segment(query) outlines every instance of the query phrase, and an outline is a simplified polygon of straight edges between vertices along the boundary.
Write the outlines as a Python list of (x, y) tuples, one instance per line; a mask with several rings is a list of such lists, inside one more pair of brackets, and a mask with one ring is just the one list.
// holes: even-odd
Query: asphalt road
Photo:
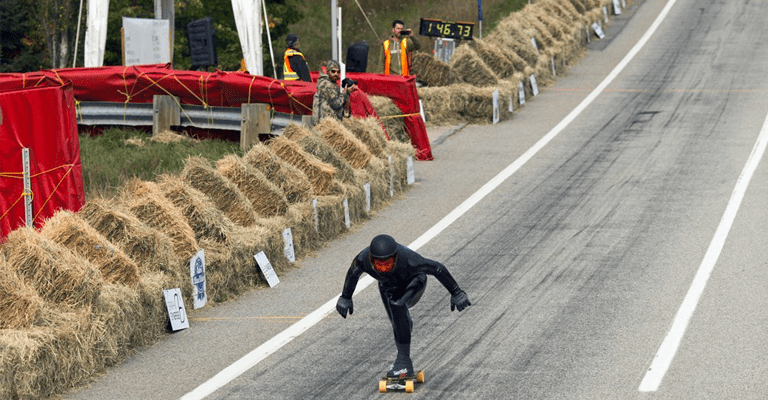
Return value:
[[(444, 262), (474, 304), (462, 313), (450, 312), (448, 293), (432, 278), (423, 299), (412, 310), (414, 325), (412, 353), (415, 366), (426, 370), (426, 381), (409, 398), (470, 399), (760, 399), (768, 396), (768, 195), (768, 165), (763, 158), (749, 180), (741, 178), (768, 115), (768, 2), (756, 0), (677, 0), (646, 45), (579, 115), (530, 158), (525, 154), (598, 87), (650, 27), (670, 0), (643, 0), (634, 5), (607, 30), (608, 39), (594, 43), (587, 56), (508, 121), (495, 125), (464, 127), (434, 147), (435, 161), (416, 163), (417, 184), (375, 218), (329, 246), (283, 277), (276, 288), (255, 290), (236, 301), (194, 313), (190, 329), (170, 336), (112, 369), (90, 387), (65, 396), (69, 399), (174, 399), (187, 394), (237, 360), (338, 295), (350, 260), (376, 233), (387, 232), (406, 245), (412, 243), (512, 162), (524, 156), (527, 162), (439, 234), (419, 242), (419, 253)], [(396, 355), (391, 329), (374, 286), (354, 295), (355, 313), (345, 320), (333, 313), (207, 397), (213, 399), (382, 398), (376, 384)], [(715, 233), (726, 221), (735, 188), (745, 189), (711, 271), (667, 369), (652, 392), (638, 390), (670, 330), (698, 271), (710, 260)]]

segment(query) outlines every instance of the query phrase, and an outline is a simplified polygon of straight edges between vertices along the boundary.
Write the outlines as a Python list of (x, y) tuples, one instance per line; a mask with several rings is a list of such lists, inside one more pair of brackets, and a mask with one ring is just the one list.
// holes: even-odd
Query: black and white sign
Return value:
[(518, 93), (519, 103), (521, 106), (525, 104), (525, 92), (524, 83), (520, 81), (519, 86)]
[(274, 287), (279, 283), (279, 279), (267, 257), (263, 251), (259, 252), (254, 257), (261, 272), (270, 287)]
[(533, 96), (537, 96), (539, 93), (539, 91), (535, 75), (531, 74), (530, 79), (532, 90), (532, 94)]
[(500, 112), (499, 97), (499, 93), (498, 89), (493, 92), (492, 96), (493, 102), (493, 112), (492, 123), (495, 124), (499, 122), (500, 120)]
[(412, 156), (409, 156), (406, 161), (407, 173), (407, 184), (412, 186), (415, 182), (414, 164)]
[(598, 37), (601, 39), (602, 39), (606, 36), (605, 35), (601, 27), (598, 23), (593, 23), (592, 25), (592, 29), (593, 29), (597, 37)]
[(345, 226), (348, 230), (351, 226), (351, 223), (349, 206), (349, 202), (347, 197), (345, 197), (343, 201)]
[(363, 186), (363, 188), (365, 195), (366, 201), (365, 208), (365, 212), (368, 213), (371, 211), (371, 186), (370, 182), (366, 182)]
[(123, 17), (122, 19), (124, 31), (125, 49), (125, 66), (164, 63), (170, 62), (170, 26), (168, 20), (148, 19), (131, 18)]
[(206, 281), (205, 266), (205, 259), (204, 250), (202, 249), (190, 259), (190, 273), (192, 281), (193, 291), (193, 308), (198, 309), (204, 307), (207, 303)]
[(172, 331), (176, 331), (189, 328), (189, 323), (184, 305), (182, 296), (179, 288), (173, 288), (175, 289), (163, 290), (163, 295), (164, 297)]
[(294, 263), (295, 261), (295, 255), (294, 244), (292, 236), (292, 231), (290, 227), (284, 230), (282, 234), (284, 242), (284, 253), (289, 262)]

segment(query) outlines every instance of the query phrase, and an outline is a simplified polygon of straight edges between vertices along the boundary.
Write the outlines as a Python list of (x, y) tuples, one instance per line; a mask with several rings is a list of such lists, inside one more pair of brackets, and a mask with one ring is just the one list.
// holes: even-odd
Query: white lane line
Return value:
[(767, 116), (759, 136), (735, 186), (728, 204), (710, 244), (691, 285), (680, 307), (675, 316), (673, 324), (661, 345), (641, 383), (638, 390), (642, 392), (654, 392), (658, 389), (677, 351), (688, 325), (715, 265), (719, 257), (751, 179), (766, 149), (768, 142), (768, 116)]
[[(520, 157), (485, 184), (466, 200), (408, 246), (415, 251), (430, 241), (516, 172), (555, 137), (596, 99), (621, 72), (648, 41), (660, 24), (669, 9), (678, 0), (668, 0), (668, 4), (653, 24), (627, 54), (601, 83), (573, 110), (559, 123)], [(327, 315), (335, 311), (335, 306), (339, 294), (319, 308), (229, 366), (192, 391), (180, 398), (184, 400), (202, 399), (233, 380), (321, 321)], [(363, 290), (376, 280), (366, 275), (360, 279), (355, 294)]]

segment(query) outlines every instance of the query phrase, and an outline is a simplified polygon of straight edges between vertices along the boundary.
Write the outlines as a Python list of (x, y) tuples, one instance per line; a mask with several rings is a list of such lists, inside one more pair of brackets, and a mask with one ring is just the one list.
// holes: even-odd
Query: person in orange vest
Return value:
[(394, 20), (392, 24), (392, 36), (388, 39), (383, 41), (381, 50), (380, 64), (383, 65), (383, 73), (387, 74), (407, 76), (410, 74), (411, 56), (417, 45), (410, 37), (411, 33), (411, 29), (404, 29), (404, 23), (400, 20)]
[(284, 54), (283, 73), (283, 80), (300, 80), (308, 82), (311, 82), (310, 72), (304, 56), (299, 49), (299, 36), (293, 33), (289, 33), (286, 38), (286, 42), (287, 48)]

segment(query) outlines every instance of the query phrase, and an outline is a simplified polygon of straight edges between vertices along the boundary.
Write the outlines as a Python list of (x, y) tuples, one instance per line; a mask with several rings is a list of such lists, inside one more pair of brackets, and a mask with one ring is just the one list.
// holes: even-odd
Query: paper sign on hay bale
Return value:
[(264, 277), (270, 287), (274, 287), (279, 283), (279, 279), (271, 264), (266, 255), (262, 250), (254, 256), (254, 257), (260, 270)]
[(204, 249), (200, 249), (190, 260), (190, 273), (192, 281), (193, 291), (193, 308), (196, 309), (204, 307), (207, 303), (206, 279), (205, 268), (205, 258)]
[(282, 234), (284, 242), (284, 253), (289, 262), (293, 263), (296, 260), (295, 257), (294, 243), (292, 233), (292, 229), (289, 227), (284, 230)]
[(179, 288), (175, 288), (168, 290), (163, 290), (163, 295), (164, 297), (172, 331), (176, 331), (189, 328), (189, 323), (184, 305), (182, 296)]

